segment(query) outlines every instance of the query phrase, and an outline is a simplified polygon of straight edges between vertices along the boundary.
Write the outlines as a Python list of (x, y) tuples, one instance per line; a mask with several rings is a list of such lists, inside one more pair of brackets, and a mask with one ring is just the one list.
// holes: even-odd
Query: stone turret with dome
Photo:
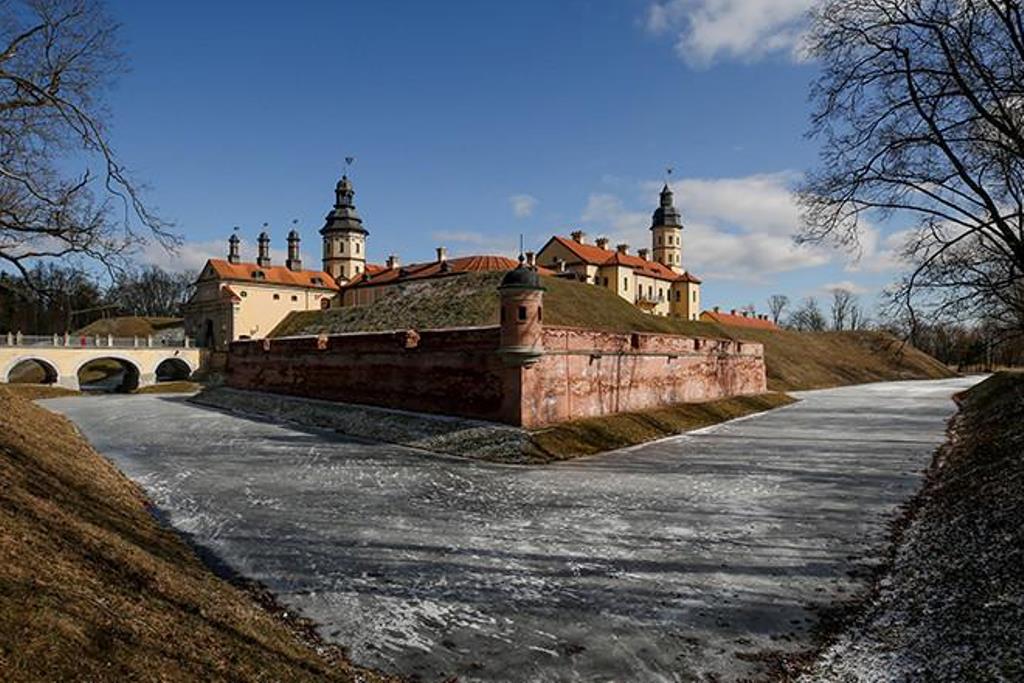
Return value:
[(681, 235), (683, 226), (680, 213), (674, 205), (673, 192), (666, 182), (660, 194), (660, 200), (658, 208), (653, 212), (651, 225), (652, 239), (653, 260), (664, 265), (678, 273), (683, 273)]
[(367, 231), (354, 204), (354, 188), (347, 175), (343, 175), (336, 185), (335, 192), (336, 199), (333, 209), (327, 214), (324, 226), (320, 230), (323, 240), (323, 269), (341, 283), (349, 282), (366, 271), (366, 259), (365, 252)]

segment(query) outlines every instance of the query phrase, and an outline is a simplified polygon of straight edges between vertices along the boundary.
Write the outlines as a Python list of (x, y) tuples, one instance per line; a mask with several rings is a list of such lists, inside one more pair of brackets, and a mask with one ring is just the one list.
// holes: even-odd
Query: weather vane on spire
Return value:
[(670, 181), (674, 170), (674, 168), (670, 166), (666, 168), (666, 182)]
[(353, 156), (344, 156), (345, 168), (345, 173), (347, 174), (351, 166), (357, 159)]

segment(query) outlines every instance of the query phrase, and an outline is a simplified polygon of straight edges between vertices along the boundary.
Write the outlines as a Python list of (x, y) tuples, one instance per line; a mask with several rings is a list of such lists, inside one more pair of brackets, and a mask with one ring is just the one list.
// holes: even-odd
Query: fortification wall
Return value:
[(233, 342), (230, 347), (226, 383), (230, 387), (438, 414), (454, 415), (517, 424), (519, 374), (517, 368), (506, 367), (497, 353), (500, 339), (499, 327), (487, 327), (412, 332), (345, 334), (326, 337), (297, 337)]
[(508, 366), (500, 352), (500, 327), (409, 332), (353, 334), (232, 342), (226, 382), (231, 387), (431, 413), (485, 419), (531, 428), (574, 419), (656, 408), (676, 403), (705, 401), (736, 395), (763, 393), (766, 389), (762, 345), (754, 343), (653, 334), (622, 334), (565, 328), (543, 328), (544, 353), (534, 365)]
[(760, 394), (767, 390), (762, 344), (655, 334), (624, 334), (551, 327), (544, 329), (543, 341), (545, 353), (539, 362), (524, 374), (523, 381), (521, 422), (527, 426), (540, 426), (568, 420), (644, 410), (680, 403), (709, 401), (730, 396)]

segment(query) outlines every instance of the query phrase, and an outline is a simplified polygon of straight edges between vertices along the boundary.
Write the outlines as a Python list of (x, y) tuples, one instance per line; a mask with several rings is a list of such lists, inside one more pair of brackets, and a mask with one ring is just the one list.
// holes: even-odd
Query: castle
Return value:
[[(366, 261), (367, 230), (355, 206), (353, 185), (346, 175), (335, 186), (335, 202), (319, 232), (322, 239), (321, 270), (303, 269), (299, 234), (293, 229), (287, 237), (287, 257), (283, 266), (271, 264), (270, 239), (266, 231), (258, 236), (256, 261), (241, 261), (239, 236), (230, 236), (227, 259), (210, 259), (202, 269), (184, 313), (185, 331), (203, 347), (224, 351), (232, 341), (265, 338), (289, 313), (348, 306), (366, 306), (399, 290), (406, 283), (481, 271), (508, 271), (516, 268), (517, 262), (504, 256), (481, 255), (449, 259), (445, 247), (438, 247), (434, 261), (403, 265), (393, 253), (382, 266)], [(528, 265), (549, 275), (571, 278), (614, 290), (618, 295), (651, 314), (697, 321), (700, 311), (700, 280), (682, 268), (682, 219), (673, 202), (673, 195), (667, 183), (661, 192), (659, 205), (651, 220), (652, 250), (640, 249), (633, 255), (624, 243), (609, 251), (605, 237), (590, 245), (582, 231), (573, 232), (569, 238), (553, 236), (536, 255), (527, 254)]]

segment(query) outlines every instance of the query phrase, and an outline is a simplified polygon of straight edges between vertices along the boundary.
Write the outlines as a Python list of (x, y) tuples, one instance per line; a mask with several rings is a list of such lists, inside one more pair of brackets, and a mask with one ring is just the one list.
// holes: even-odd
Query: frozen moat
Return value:
[(718, 676), (727, 681), (757, 673), (760, 665), (745, 655), (768, 649), (793, 650), (805, 645), (816, 607), (841, 598), (860, 587), (865, 559), (883, 548), (894, 509), (914, 491), (955, 407), (949, 397), (975, 380), (959, 379), (927, 382), (887, 383), (799, 394), (803, 401), (780, 410), (665, 441), (558, 465), (517, 467), (442, 457), (395, 446), (354, 441), (328, 433), (260, 422), (189, 404), (179, 397), (111, 396), (50, 400), (44, 404), (72, 418), (93, 444), (143, 487), (175, 527), (242, 574), (266, 584), (287, 604), (320, 623), (323, 636), (349, 646), (356, 661), (432, 682), (454, 674), (462, 681), (680, 681)]

